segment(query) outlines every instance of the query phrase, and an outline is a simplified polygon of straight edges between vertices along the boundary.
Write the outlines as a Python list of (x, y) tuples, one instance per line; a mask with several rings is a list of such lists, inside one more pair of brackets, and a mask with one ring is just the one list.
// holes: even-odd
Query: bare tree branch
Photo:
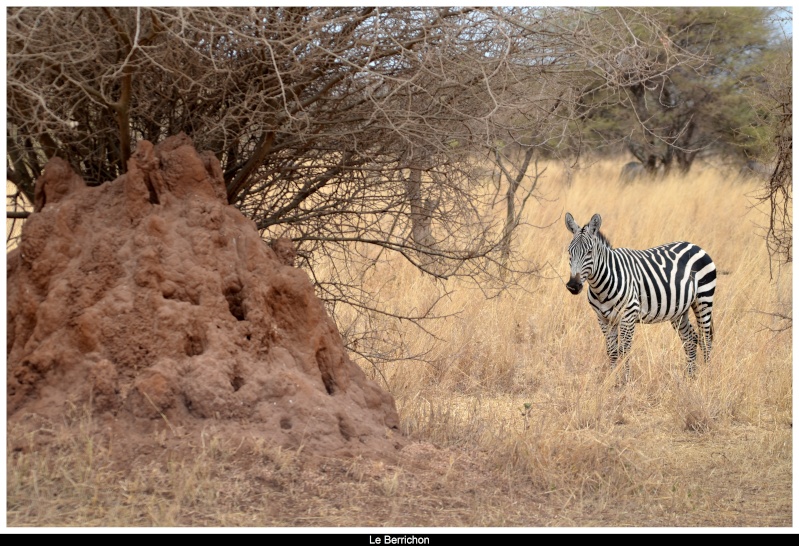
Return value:
[[(258, 7), (251, 8), (169, 7), (112, 8), (14, 7), (7, 9), (8, 79), (7, 174), (23, 195), (32, 195), (33, 183), (50, 156), (62, 156), (90, 184), (109, 182), (124, 172), (136, 140), (158, 141), (183, 131), (200, 150), (209, 149), (220, 159), (229, 202), (254, 221), (265, 240), (289, 236), (296, 244), (301, 266), (309, 270), (341, 260), (352, 269), (354, 277), (316, 278), (319, 291), (331, 307), (348, 305), (370, 315), (398, 321), (399, 316), (359, 288), (359, 279), (385, 252), (396, 252), (434, 278), (469, 277), (489, 286), (505, 286), (521, 273), (535, 271), (534, 261), (508, 260), (509, 242), (542, 171), (528, 181), (527, 171), (536, 153), (564, 158), (579, 152), (581, 121), (587, 114), (586, 94), (606, 92), (604, 103), (624, 98), (613, 90), (663, 77), (670, 69), (696, 60), (696, 55), (673, 48), (664, 53), (661, 25), (643, 10), (594, 8), (312, 7)], [(488, 174), (497, 166), (507, 169), (507, 218), (496, 217)], [(514, 174), (508, 163), (515, 150), (525, 150)], [(419, 324), (437, 314), (433, 308), (423, 316), (405, 316)], [(392, 351), (372, 345), (376, 355)]]

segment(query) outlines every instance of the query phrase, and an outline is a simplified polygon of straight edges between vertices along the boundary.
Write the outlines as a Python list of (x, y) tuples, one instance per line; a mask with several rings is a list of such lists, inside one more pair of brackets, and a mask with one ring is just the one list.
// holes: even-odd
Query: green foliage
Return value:
[(737, 126), (740, 133), (738, 140), (746, 150), (746, 155), (766, 163), (771, 162), (777, 150), (776, 141), (785, 110), (783, 106), (790, 103), (792, 75), (792, 45), (789, 37), (783, 37), (763, 53), (757, 60), (747, 67), (741, 79), (741, 94), (744, 98), (742, 108), (746, 110), (748, 123)]
[[(588, 140), (596, 147), (622, 143), (643, 162), (662, 162), (668, 169), (675, 166), (686, 172), (698, 153), (705, 150), (748, 156), (759, 156), (768, 142), (769, 134), (764, 115), (752, 108), (746, 92), (747, 85), (774, 51), (774, 27), (769, 24), (770, 9), (757, 7), (723, 8), (719, 7), (648, 8), (645, 12), (660, 23), (662, 48), (649, 50), (652, 60), (682, 52), (704, 57), (706, 61), (699, 67), (674, 66), (666, 72), (655, 74), (642, 84), (622, 85), (620, 89), (600, 89), (586, 96), (586, 115), (582, 121)], [(640, 39), (648, 39), (649, 27), (630, 27)], [(617, 93), (622, 94), (622, 101), (611, 100)]]

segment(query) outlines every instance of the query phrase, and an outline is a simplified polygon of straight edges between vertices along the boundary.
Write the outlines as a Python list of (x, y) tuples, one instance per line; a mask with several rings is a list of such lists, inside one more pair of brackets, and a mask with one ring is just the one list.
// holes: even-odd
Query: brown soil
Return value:
[(160, 427), (183, 431), (173, 437), (195, 437), (210, 426), (229, 438), (261, 438), (269, 444), (319, 454), (393, 459), (406, 440), (397, 432), (399, 421), (393, 398), (370, 379), (348, 357), (336, 327), (319, 300), (307, 275), (293, 266), (294, 250), (290, 241), (280, 240), (267, 247), (252, 222), (227, 203), (220, 164), (211, 152), (197, 153), (188, 137), (180, 134), (157, 145), (140, 141), (126, 174), (111, 182), (90, 188), (62, 159), (53, 158), (36, 184), (35, 211), (24, 224), (20, 245), (7, 255), (8, 355), (7, 380), (9, 426), (23, 424), (34, 414), (50, 420), (89, 403), (98, 423), (115, 438), (120, 456), (127, 459), (152, 449), (153, 431)]

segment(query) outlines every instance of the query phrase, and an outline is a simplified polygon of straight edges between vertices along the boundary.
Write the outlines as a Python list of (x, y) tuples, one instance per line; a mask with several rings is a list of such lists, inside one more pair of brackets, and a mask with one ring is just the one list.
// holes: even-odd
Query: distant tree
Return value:
[(511, 255), (510, 243), (526, 203), (534, 192), (546, 168), (541, 166), (540, 159), (559, 160), (568, 169), (576, 164), (586, 145), (586, 122), (594, 113), (623, 106), (625, 88), (664, 78), (678, 67), (700, 66), (708, 60), (699, 53), (677, 51), (664, 56), (664, 30), (660, 20), (647, 10), (623, 8), (555, 8), (551, 17), (543, 17), (539, 8), (501, 9), (502, 20), (523, 39), (513, 54), (513, 69), (509, 76), (513, 84), (506, 86), (509, 107), (498, 109), (494, 121), (489, 127), (491, 133), (490, 148), (493, 155), (498, 194), (503, 194), (506, 216), (501, 245), (501, 263), (505, 264)]
[[(588, 128), (594, 142), (604, 144), (624, 142), (625, 148), (652, 173), (662, 165), (666, 172), (674, 168), (687, 173), (700, 151), (711, 149), (735, 153), (748, 149), (741, 127), (751, 126), (755, 119), (742, 88), (742, 81), (770, 47), (774, 29), (769, 23), (770, 9), (755, 7), (685, 7), (681, 8), (648, 8), (644, 12), (661, 23), (658, 38), (664, 47), (651, 50), (659, 63), (672, 64), (670, 71), (648, 78), (638, 78), (620, 88), (587, 97), (586, 103), (592, 107)], [(669, 63), (668, 58), (679, 53), (702, 56), (707, 60), (702, 65), (684, 65)], [(652, 27), (632, 28), (635, 35), (651, 42)], [(607, 95), (621, 92), (623, 100), (611, 102), (610, 107), (601, 106)]]

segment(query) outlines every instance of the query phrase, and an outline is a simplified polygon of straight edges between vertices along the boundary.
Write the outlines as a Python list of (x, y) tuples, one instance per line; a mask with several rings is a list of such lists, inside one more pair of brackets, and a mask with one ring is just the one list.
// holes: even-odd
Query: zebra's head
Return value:
[(592, 274), (594, 266), (594, 254), (597, 247), (599, 228), (601, 224), (601, 218), (599, 214), (595, 214), (587, 225), (582, 228), (576, 223), (572, 215), (567, 212), (565, 218), (566, 226), (573, 235), (573, 239), (568, 248), (570, 263), (570, 278), (566, 286), (569, 291), (575, 295), (580, 293), (587, 278)]

